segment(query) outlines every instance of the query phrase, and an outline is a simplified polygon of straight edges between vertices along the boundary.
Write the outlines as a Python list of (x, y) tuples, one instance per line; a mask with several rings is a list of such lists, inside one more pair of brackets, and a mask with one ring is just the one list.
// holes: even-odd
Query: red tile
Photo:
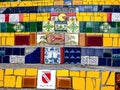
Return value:
[(120, 73), (116, 73), (115, 76), (115, 90), (120, 90)]
[(75, 12), (72, 12), (68, 13), (68, 16), (76, 16), (76, 13)]
[(97, 36), (86, 36), (86, 46), (103, 46), (103, 39), (102, 35), (100, 36), (101, 35)]
[(64, 62), (64, 49), (62, 48), (60, 48), (60, 55), (61, 61), (60, 59), (60, 64), (63, 64)]
[(107, 21), (112, 21), (112, 13), (107, 13)]
[(30, 45), (30, 36), (28, 35), (15, 35), (15, 45)]
[(40, 63), (43, 64), (44, 64), (44, 48), (42, 46), (41, 51), (41, 56), (40, 54), (41, 59), (40, 57)]
[(25, 88), (36, 88), (37, 84), (37, 78), (35, 77), (31, 77), (25, 76), (24, 78), (23, 76), (22, 83), (22, 87)]
[(9, 14), (5, 14), (5, 22), (9, 22)]
[(60, 89), (72, 89), (72, 81), (70, 77), (57, 77), (57, 82), (56, 87)]
[(22, 22), (23, 20), (23, 14), (19, 14), (19, 21)]

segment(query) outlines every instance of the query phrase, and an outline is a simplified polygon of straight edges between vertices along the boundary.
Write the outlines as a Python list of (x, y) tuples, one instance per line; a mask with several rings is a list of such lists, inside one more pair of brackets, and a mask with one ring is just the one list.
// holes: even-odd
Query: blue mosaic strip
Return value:
[(51, 12), (60, 12), (58, 13), (65, 12), (120, 12), (120, 6), (117, 5), (113, 6), (115, 5), (111, 6), (99, 5), (81, 5), (77, 6), (73, 5), (74, 6), (40, 6), (26, 7), (16, 7), (4, 8), (0, 8), (0, 14), (5, 14), (10, 13), (8, 14), (17, 13), (36, 13)]
[[(49, 47), (49, 49), (47, 49), (48, 47), (43, 48), (45, 49), (41, 49), (41, 47), (33, 48), (17, 48), (19, 47), (13, 48), (5, 47), (1, 47), (0, 50), (0, 63), (15, 63), (32, 64), (39, 64), (43, 62), (45, 63), (43, 64), (74, 64), (87, 65), (104, 66), (115, 66), (119, 67), (120, 65), (120, 49), (118, 48), (100, 48), (89, 48), (71, 47), (62, 47), (63, 51), (62, 53), (60, 47), (52, 48), (54, 47)], [(64, 53), (64, 57), (60, 56)], [(62, 59), (60, 58), (63, 58), (63, 61), (61, 61)]]

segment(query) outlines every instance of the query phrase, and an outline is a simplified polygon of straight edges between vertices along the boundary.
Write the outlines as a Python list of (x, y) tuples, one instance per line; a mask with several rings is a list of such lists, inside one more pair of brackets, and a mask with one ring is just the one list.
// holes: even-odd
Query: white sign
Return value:
[(56, 85), (56, 70), (38, 70), (38, 74), (37, 87), (39, 89), (55, 89), (56, 87), (55, 83)]

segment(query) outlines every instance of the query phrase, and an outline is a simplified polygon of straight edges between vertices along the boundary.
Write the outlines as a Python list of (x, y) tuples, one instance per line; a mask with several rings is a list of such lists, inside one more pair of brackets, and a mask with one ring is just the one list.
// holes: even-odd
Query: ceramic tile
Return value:
[(79, 33), (79, 22), (75, 21), (77, 22), (66, 22), (68, 23), (67, 26), (67, 32), (70, 33)]
[(120, 13), (112, 13), (112, 21), (119, 22), (120, 20), (120, 16), (119, 18), (120, 14)]
[(54, 22), (50, 21), (46, 21), (46, 23), (44, 20), (43, 25), (43, 32), (54, 32)]
[(115, 75), (115, 90), (120, 90), (120, 73), (118, 72), (116, 72)]
[(38, 75), (37, 84), (37, 88), (40, 89), (55, 89), (56, 88), (55, 83), (56, 85), (55, 81), (56, 83), (56, 71), (54, 70), (38, 70)]
[(89, 61), (89, 65), (96, 65), (97, 67), (98, 63), (98, 56), (90, 56)]
[(78, 34), (65, 34), (65, 45), (78, 45)]
[(67, 22), (65, 21), (55, 21), (55, 32), (66, 32), (67, 30)]
[(61, 53), (60, 52), (60, 48), (58, 47), (45, 47), (44, 59), (44, 63), (47, 64), (60, 64), (61, 59), (60, 55)]
[(37, 84), (37, 78), (36, 77), (24, 76), (22, 79), (22, 88), (36, 88)]
[(17, 63), (24, 64), (25, 62), (25, 56), (17, 56)]
[(10, 55), (10, 60), (9, 58), (10, 62), (11, 63), (17, 63), (17, 59), (18, 59), (16, 55)]
[(72, 79), (68, 77), (57, 77), (56, 88), (59, 89), (71, 89), (72, 87)]
[(5, 22), (5, 15), (4, 14), (0, 14), (0, 22)]
[(81, 64), (84, 65), (89, 65), (89, 56), (81, 56)]
[(19, 14), (11, 14), (9, 17), (9, 22), (19, 22)]

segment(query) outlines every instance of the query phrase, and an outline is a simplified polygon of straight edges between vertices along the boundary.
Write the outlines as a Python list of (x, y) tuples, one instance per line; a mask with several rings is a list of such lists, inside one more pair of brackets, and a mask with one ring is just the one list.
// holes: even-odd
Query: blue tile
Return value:
[(5, 51), (5, 55), (12, 55), (12, 48), (6, 48)]
[(116, 60), (113, 60), (113, 62), (112, 66), (119, 67), (120, 67), (120, 59)]
[(103, 57), (103, 49), (95, 49), (95, 56)]
[(107, 58), (107, 66), (111, 66), (112, 61), (110, 57), (108, 60)]
[(86, 56), (94, 56), (95, 50), (96, 49), (90, 48), (86, 48)]
[(28, 64), (35, 64), (40, 63), (40, 48), (36, 48), (31, 54), (26, 55), (25, 59), (25, 63)]
[(85, 48), (81, 48), (81, 56), (86, 56), (86, 49)]
[(25, 48), (21, 48), (21, 55), (25, 55)]
[(111, 57), (111, 53), (104, 53), (104, 57)]
[(3, 63), (9, 63), (9, 56), (4, 56), (3, 59)]
[(118, 49), (112, 49), (112, 53), (115, 54), (120, 54), (120, 49), (116, 48)]
[(0, 63), (2, 63), (2, 56), (0, 56)]
[(20, 52), (20, 48), (13, 48), (13, 54), (11, 55), (20, 55), (21, 51)]
[(98, 65), (101, 66), (106, 66), (107, 63), (105, 58), (99, 58)]

